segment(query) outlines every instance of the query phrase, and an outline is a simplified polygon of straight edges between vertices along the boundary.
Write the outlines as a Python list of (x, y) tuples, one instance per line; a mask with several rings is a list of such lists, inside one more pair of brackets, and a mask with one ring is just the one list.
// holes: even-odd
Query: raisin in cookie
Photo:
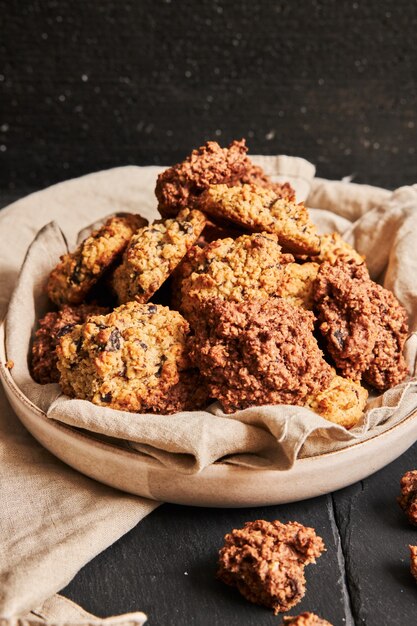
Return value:
[(305, 566), (315, 562), (325, 549), (323, 541), (315, 532), (313, 528), (306, 527), (296, 522), (281, 523), (277, 520), (270, 522), (262, 520), (245, 523), (243, 529), (234, 529), (224, 537), (225, 543), (219, 553), (218, 569), (217, 574), (218, 578), (227, 584), (236, 588), (248, 601), (273, 609), (275, 614), (286, 611), (297, 604), (305, 594), (305, 582), (304, 570)]
[(157, 221), (141, 229), (132, 237), (123, 257), (123, 263), (115, 270), (113, 278), (113, 287), (118, 297), (119, 303), (124, 303), (134, 299), (142, 303), (147, 302), (151, 297), (162, 285), (199, 237), (205, 225), (205, 217), (200, 211), (185, 209), (176, 218)]
[(335, 363), (338, 370), (346, 377), (359, 381), (362, 376), (367, 383), (380, 390), (387, 389), (401, 382), (407, 376), (408, 370), (402, 352), (408, 332), (406, 312), (392, 293), (372, 281), (364, 264), (358, 265), (352, 261), (347, 263), (339, 258), (334, 264), (325, 261), (320, 267), (314, 287), (315, 305), (319, 314), (320, 330), (325, 339), (327, 348)]
[(60, 262), (50, 275), (47, 285), (47, 291), (51, 300), (58, 305), (66, 304), (81, 304), (89, 292), (103, 274), (122, 253), (135, 231), (147, 224), (147, 220), (136, 214), (126, 214), (118, 216), (110, 217), (100, 229), (95, 231), (81, 243), (75, 251), (61, 256)]
[(365, 408), (368, 395), (368, 391), (357, 382), (339, 376), (335, 374), (326, 388), (307, 398), (306, 405), (327, 420), (349, 429), (355, 426), (362, 416)]
[(178, 409), (179, 404), (187, 404), (188, 397), (177, 398), (171, 408), (169, 394), (174, 391), (176, 395), (187, 396), (187, 385), (175, 386), (186, 380), (180, 376), (190, 368), (186, 352), (186, 337), (189, 330), (188, 322), (178, 313), (162, 306), (130, 302), (119, 307), (108, 315), (91, 317), (86, 323), (77, 326), (60, 340), (57, 350), (61, 389), (69, 396), (89, 400), (98, 405), (131, 412), (171, 412)]
[(277, 194), (287, 197), (293, 198), (294, 192), (288, 183), (281, 185), (277, 183), (273, 183), (260, 167), (254, 165), (246, 154), (247, 150), (244, 140), (232, 142), (227, 148), (221, 148), (216, 141), (208, 141), (201, 147), (193, 151), (184, 161), (169, 168), (158, 176), (155, 192), (159, 203), (158, 210), (165, 217), (175, 216), (182, 208), (192, 207), (199, 195), (211, 184), (224, 183), (228, 185), (235, 185), (245, 182), (255, 182), (261, 186), (271, 186)]
[(313, 334), (314, 322), (313, 314), (291, 304), (281, 297), (241, 302), (226, 302), (219, 299), (208, 300), (201, 306), (200, 313), (195, 323), (195, 336), (190, 338), (190, 357), (205, 379), (211, 396), (219, 400), (226, 414), (252, 406), (274, 404), (304, 405), (308, 396), (315, 394), (330, 384), (332, 369), (326, 362)]
[(320, 250), (320, 240), (315, 227), (310, 220), (306, 207), (302, 204), (297, 204), (279, 195), (273, 189), (261, 187), (253, 184), (246, 184), (231, 187), (225, 184), (211, 185), (203, 192), (198, 201), (198, 208), (214, 218), (229, 221), (250, 232), (268, 232), (276, 234), (280, 243), (284, 249), (292, 253), (312, 255), (318, 254)]
[(104, 308), (93, 305), (81, 305), (77, 307), (71, 307), (65, 304), (60, 311), (47, 313), (43, 318), (39, 320), (39, 327), (36, 332), (31, 352), (31, 372), (35, 381), (41, 384), (53, 383), (59, 381), (59, 373), (57, 367), (57, 362), (56, 347), (61, 337), (70, 332), (75, 325), (85, 322), (88, 317), (94, 315), (106, 314), (108, 311)]
[(283, 273), (283, 269), (286, 264), (293, 261), (292, 255), (282, 254), (276, 235), (266, 234), (256, 234), (252, 235), (244, 235), (235, 240), (229, 238), (215, 241), (201, 249), (195, 249), (187, 259), (181, 271), (182, 279), (180, 287), (181, 293), (181, 310), (191, 323), (194, 317), (199, 315), (199, 307), (205, 300), (215, 297), (226, 300), (241, 301), (257, 298), (264, 298), (275, 294)]

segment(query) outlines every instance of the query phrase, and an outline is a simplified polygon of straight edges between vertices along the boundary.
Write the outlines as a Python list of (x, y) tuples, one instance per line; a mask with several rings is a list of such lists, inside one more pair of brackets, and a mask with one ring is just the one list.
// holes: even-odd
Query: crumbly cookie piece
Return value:
[(194, 317), (199, 315), (199, 307), (205, 300), (215, 297), (226, 300), (241, 301), (257, 298), (264, 298), (275, 294), (283, 273), (283, 269), (286, 264), (293, 261), (292, 255), (282, 254), (276, 235), (266, 234), (256, 234), (252, 235), (244, 235), (235, 240), (229, 238), (215, 241), (201, 249), (195, 249), (188, 257), (182, 269), (181, 296), (181, 310), (191, 323)]
[(330, 421), (349, 429), (355, 426), (363, 415), (368, 395), (368, 391), (357, 382), (338, 376), (334, 371), (334, 376), (331, 380), (329, 386), (315, 394), (307, 398), (306, 405), (324, 418)]
[[(187, 385), (174, 388), (181, 380), (180, 374), (190, 367), (186, 352), (186, 337), (189, 330), (188, 323), (179, 313), (159, 305), (130, 302), (119, 307), (108, 315), (91, 317), (82, 325), (75, 326), (71, 332), (62, 337), (57, 349), (61, 389), (69, 396), (89, 400), (98, 405), (126, 411), (139, 412), (158, 412), (162, 406), (168, 412), (170, 404), (169, 394), (173, 393), (177, 396), (186, 393)], [(172, 410), (177, 410), (179, 402), (175, 400)], [(189, 399), (181, 397), (186, 405)]]
[(401, 496), (397, 499), (400, 506), (405, 513), (410, 523), (417, 526), (417, 470), (412, 470), (405, 473), (401, 479), (400, 483), (401, 491)]
[(293, 306), (281, 297), (241, 302), (229, 302), (218, 299), (207, 300), (202, 306), (195, 322), (195, 334), (189, 341), (191, 359), (200, 370), (207, 383), (210, 395), (220, 401), (223, 409), (227, 413), (253, 406), (272, 404), (305, 405), (307, 396), (317, 393), (328, 386), (332, 377), (332, 369), (326, 362), (313, 334), (314, 317), (311, 312)]
[(216, 141), (208, 141), (201, 147), (195, 150), (182, 162), (171, 167), (158, 176), (155, 192), (159, 203), (158, 210), (165, 217), (175, 216), (182, 208), (192, 207), (195, 200), (210, 184), (224, 183), (228, 185), (235, 185), (248, 180), (254, 180), (261, 186), (271, 185), (279, 195), (281, 188), (283, 197), (293, 197), (293, 191), (289, 184), (281, 185), (272, 182), (262, 169), (254, 165), (246, 154), (247, 148), (243, 139), (240, 141), (234, 141), (226, 148), (221, 148)]
[(319, 264), (311, 262), (301, 264), (295, 263), (289, 263), (285, 265), (284, 270), (276, 291), (277, 296), (286, 298), (295, 306), (300, 306), (308, 310), (312, 310), (314, 301), (313, 292), (314, 282), (317, 276)]
[(358, 265), (352, 261), (347, 263), (339, 258), (334, 264), (325, 261), (320, 267), (314, 287), (314, 300), (319, 314), (320, 330), (326, 340), (327, 348), (333, 359), (337, 368), (345, 377), (358, 381), (362, 377), (371, 385), (380, 390), (387, 389), (401, 382), (407, 376), (408, 370), (402, 353), (408, 330), (406, 312), (392, 293), (372, 281), (364, 264)]
[(81, 304), (91, 289), (104, 273), (123, 252), (134, 232), (149, 222), (137, 214), (123, 214), (109, 218), (101, 228), (95, 231), (81, 243), (75, 251), (61, 256), (60, 262), (50, 275), (47, 285), (47, 291), (50, 299), (57, 305), (70, 304)]
[(131, 239), (123, 257), (123, 263), (115, 270), (113, 278), (113, 287), (118, 297), (119, 303), (124, 303), (134, 299), (141, 303), (146, 303), (162, 285), (199, 237), (205, 225), (205, 217), (200, 211), (185, 209), (180, 212), (176, 218), (160, 220), (139, 230)]
[(94, 315), (106, 314), (108, 312), (105, 308), (94, 305), (82, 305), (75, 307), (64, 305), (60, 311), (47, 313), (43, 318), (39, 320), (39, 327), (35, 334), (31, 352), (31, 373), (35, 381), (41, 384), (53, 383), (59, 381), (59, 372), (57, 368), (57, 361), (56, 348), (60, 338), (72, 330), (75, 325), (85, 322), (88, 317)]
[(339, 259), (348, 262), (352, 261), (359, 265), (365, 262), (365, 258), (360, 255), (352, 246), (345, 241), (343, 239), (338, 233), (334, 232), (335, 233), (320, 235), (320, 251), (318, 255), (314, 257), (314, 261), (321, 263), (325, 261), (328, 261), (333, 264)]
[(279, 242), (289, 252), (312, 255), (318, 254), (320, 250), (320, 240), (314, 225), (310, 220), (307, 209), (302, 203), (298, 204), (279, 195), (273, 189), (251, 184), (245, 184), (237, 186), (229, 186), (225, 184), (211, 184), (199, 197), (197, 205), (200, 210), (217, 219), (228, 220), (251, 232), (268, 232), (277, 234)]
[(410, 569), (411, 573), (417, 582), (417, 546), (415, 546), (409, 545), (410, 553)]
[(251, 602), (271, 608), (275, 614), (286, 611), (297, 604), (305, 594), (305, 583), (304, 570), (305, 566), (316, 561), (325, 549), (323, 541), (315, 532), (313, 528), (306, 527), (296, 522), (281, 523), (277, 520), (270, 522), (262, 520), (245, 523), (243, 529), (234, 529), (224, 537), (225, 543), (219, 553), (217, 577), (228, 585), (236, 587), (245, 598)]
[(288, 626), (332, 626), (328, 621), (321, 618), (313, 613), (309, 612), (304, 612), (297, 616), (287, 616), (283, 618), (283, 625)]

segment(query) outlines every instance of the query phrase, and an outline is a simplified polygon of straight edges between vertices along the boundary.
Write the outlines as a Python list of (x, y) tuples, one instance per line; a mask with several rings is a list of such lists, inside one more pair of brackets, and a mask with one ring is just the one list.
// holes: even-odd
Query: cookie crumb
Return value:
[(333, 626), (327, 621), (310, 612), (304, 612), (297, 616), (287, 616), (283, 618), (283, 625), (286, 626)]
[(14, 361), (12, 360), (7, 360), (5, 363), (5, 367), (9, 370), (11, 370), (14, 366)]

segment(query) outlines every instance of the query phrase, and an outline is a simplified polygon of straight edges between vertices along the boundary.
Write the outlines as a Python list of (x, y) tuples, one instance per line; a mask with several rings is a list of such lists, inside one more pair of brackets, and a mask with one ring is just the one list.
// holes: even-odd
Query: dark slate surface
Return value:
[[(233, 2), (162, 0), (89, 1), (77, 0), (0, 0), (2, 27), (0, 51), (0, 205), (5, 205), (29, 191), (70, 177), (119, 164), (171, 163), (205, 140), (212, 137), (223, 143), (245, 135), (253, 153), (285, 153), (305, 156), (317, 164), (319, 175), (335, 178), (354, 173), (358, 181), (392, 187), (417, 181), (417, 37), (417, 4), (408, 0), (356, 2), (325, 0), (301, 3), (266, 0)], [(307, 567), (307, 593), (299, 609), (315, 610), (335, 625), (410, 626), (417, 623), (417, 590), (408, 570), (408, 543), (417, 543), (417, 531), (408, 525), (395, 502), (400, 477), (405, 470), (417, 466), (416, 445), (397, 461), (367, 480), (329, 496), (287, 506), (239, 510), (210, 510), (164, 505), (88, 565), (75, 578), (63, 593), (100, 616), (139, 609), (147, 611), (152, 626), (280, 624), (268, 611), (245, 603), (237, 593), (214, 580), (216, 555), (225, 532), (255, 518), (298, 520), (314, 526), (324, 538), (328, 549), (315, 566)]]
[(171, 163), (208, 138), (227, 142), (236, 137), (247, 136), (252, 152), (281, 153), (304, 156), (317, 163), (320, 176), (332, 177), (356, 174), (358, 180), (386, 186), (414, 182), (417, 168), (416, 72), (417, 62), (417, 3), (409, 0), (371, 0), (365, 1), (321, 0), (294, 2), (283, 0), (200, 1), (186, 0), (41, 0), (0, 0), (0, 12), (3, 24), (0, 41), (0, 187), (39, 187), (90, 171), (128, 163)]

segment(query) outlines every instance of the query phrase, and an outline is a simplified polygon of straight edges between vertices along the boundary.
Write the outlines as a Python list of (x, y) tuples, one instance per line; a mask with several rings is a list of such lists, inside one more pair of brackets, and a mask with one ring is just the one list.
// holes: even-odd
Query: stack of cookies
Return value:
[(275, 183), (249, 159), (244, 141), (233, 141), (227, 149), (211, 141), (157, 177), (156, 193), (162, 218), (149, 225), (140, 215), (123, 214), (112, 217), (71, 253), (64, 255), (48, 278), (47, 295), (58, 308), (40, 321), (32, 349), (32, 376), (41, 384), (58, 381), (65, 394), (118, 410), (164, 414), (204, 408), (211, 400), (218, 400), (226, 413), (257, 405), (290, 404), (309, 407), (325, 418), (349, 428), (359, 421), (368, 396), (367, 385), (382, 391), (400, 383), (408, 374), (402, 351), (408, 333), (406, 312), (391, 293), (371, 280), (363, 258), (336, 234), (319, 236), (304, 204), (296, 202), (291, 185)]

